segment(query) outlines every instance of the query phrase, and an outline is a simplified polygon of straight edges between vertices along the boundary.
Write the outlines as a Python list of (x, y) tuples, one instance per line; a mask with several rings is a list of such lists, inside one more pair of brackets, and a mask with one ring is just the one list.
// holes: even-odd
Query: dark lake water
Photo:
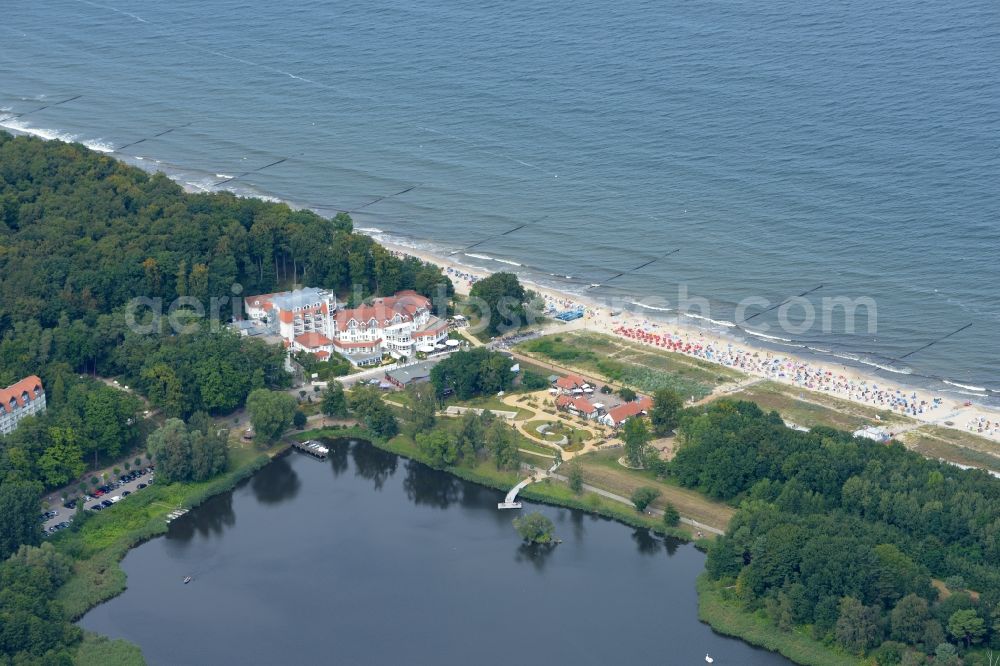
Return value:
[(151, 664), (271, 664), (294, 663), (369, 664), (702, 664), (707, 651), (719, 665), (765, 665), (790, 663), (779, 656), (718, 635), (697, 620), (694, 581), (703, 568), (704, 555), (695, 548), (581, 512), (525, 503), (525, 511), (540, 510), (552, 519), (563, 544), (546, 551), (523, 547), (510, 522), (516, 514), (495, 509), (503, 493), (471, 484), (360, 442), (333, 441), (331, 458), (323, 463), (296, 453), (278, 459), (233, 491), (216, 497), (172, 524), (168, 533), (131, 551), (121, 563), (128, 576), (128, 591), (85, 615), (82, 627), (139, 644)]

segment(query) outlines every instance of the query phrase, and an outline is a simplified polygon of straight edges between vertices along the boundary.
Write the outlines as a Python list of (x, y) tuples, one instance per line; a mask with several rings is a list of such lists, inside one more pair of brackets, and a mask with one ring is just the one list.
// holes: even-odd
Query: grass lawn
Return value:
[(660, 491), (660, 497), (651, 504), (655, 509), (662, 509), (669, 500), (684, 517), (724, 530), (735, 512), (734, 508), (720, 502), (713, 501), (695, 491), (679, 487), (661, 479), (657, 479), (652, 472), (627, 469), (618, 464), (617, 460), (623, 453), (621, 449), (591, 453), (574, 458), (573, 462), (580, 465), (585, 483), (627, 497), (631, 496), (632, 492), (642, 486), (650, 486)]
[(517, 415), (514, 420), (522, 420), (532, 417), (532, 412), (526, 409), (505, 404), (498, 396), (490, 396), (480, 396), (465, 401), (457, 400), (449, 400), (444, 404), (483, 409), (488, 409), (492, 411), (517, 411)]
[[(816, 392), (801, 390), (777, 382), (762, 381), (725, 396), (729, 399), (754, 401), (765, 411), (777, 410), (785, 420), (810, 428), (819, 425), (824, 425), (847, 431), (853, 431), (868, 425), (880, 425), (891, 428), (893, 424), (914, 423), (911, 419), (895, 414), (888, 410), (881, 410)], [(876, 413), (881, 417), (881, 422), (875, 419)]]
[(555, 455), (556, 451), (556, 447), (550, 447), (533, 442), (525, 438), (519, 433), (517, 433), (518, 437), (517, 447), (523, 451), (528, 451), (550, 457)]
[(1000, 471), (1000, 444), (974, 434), (954, 429), (931, 425), (926, 425), (902, 434), (899, 438), (907, 447), (929, 458), (936, 459), (940, 458), (960, 464)]
[(709, 385), (716, 385), (739, 380), (744, 376), (741, 372), (703, 360), (637, 343), (612, 336), (591, 332), (582, 331), (572, 333), (574, 341), (593, 351), (604, 350), (606, 354), (616, 353), (616, 356), (634, 363), (680, 375), (684, 375), (695, 381)]
[[(563, 430), (565, 427), (556, 420), (551, 421), (538, 419), (527, 422), (524, 426), (525, 430), (547, 441), (556, 442), (561, 441), (564, 436), (568, 436)], [(551, 429), (560, 431), (559, 433), (549, 432), (542, 434), (537, 431), (538, 427), (551, 425)]]
[(83, 640), (78, 648), (74, 661), (77, 666), (104, 666), (111, 664), (118, 666), (137, 666), (146, 664), (139, 647), (124, 640), (113, 640), (101, 635), (87, 631), (84, 635)]
[(522, 449), (520, 452), (524, 463), (540, 468), (547, 469), (554, 463), (553, 453), (544, 453)]
[(564, 334), (545, 336), (518, 345), (518, 350), (555, 363), (563, 367), (614, 383), (628, 385), (648, 394), (664, 387), (673, 389), (682, 395), (702, 397), (708, 395), (716, 386), (733, 380), (741, 375), (731, 370), (682, 355), (619, 340), (611, 336), (590, 332), (569, 332)]

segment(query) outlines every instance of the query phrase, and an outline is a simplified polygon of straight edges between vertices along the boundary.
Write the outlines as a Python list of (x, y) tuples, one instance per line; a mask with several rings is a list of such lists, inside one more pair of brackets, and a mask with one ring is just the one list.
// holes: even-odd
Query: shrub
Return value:
[(658, 490), (651, 487), (645, 486), (636, 489), (631, 495), (631, 499), (637, 511), (644, 512), (646, 509), (660, 494)]

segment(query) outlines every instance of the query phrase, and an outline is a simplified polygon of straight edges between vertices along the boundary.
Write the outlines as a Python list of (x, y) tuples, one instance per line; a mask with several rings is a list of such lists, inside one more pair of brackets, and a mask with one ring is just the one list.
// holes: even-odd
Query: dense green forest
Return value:
[[(0, 560), (0, 663), (67, 663), (80, 631), (67, 623), (53, 597), (68, 573), (69, 563), (41, 542), (38, 519), (41, 492), (87, 477), (86, 469), (119, 461), (146, 449), (146, 438), (163, 417), (187, 419), (186, 434), (156, 443), (161, 454), (190, 444), (194, 467), (177, 471), (177, 478), (203, 479), (224, 468), (226, 458), (206, 427), (206, 415), (223, 415), (243, 406), (253, 390), (287, 386), (283, 349), (227, 331), (209, 318), (197, 319), (195, 301), (211, 314), (211, 298), (222, 299), (221, 323), (240, 311), (241, 297), (301, 285), (328, 288), (351, 300), (412, 288), (429, 296), (452, 293), (452, 285), (438, 268), (411, 258), (401, 259), (354, 229), (346, 213), (330, 219), (283, 205), (227, 194), (190, 194), (161, 174), (152, 175), (76, 144), (0, 134), (0, 387), (32, 374), (42, 377), (49, 403), (45, 415), (23, 419), (18, 430), (0, 441)], [(183, 330), (154, 319), (150, 309), (131, 311), (128, 303), (138, 297), (161, 300), (164, 315), (178, 296), (189, 299), (179, 312)]]
[[(980, 470), (965, 470), (927, 459), (896, 444), (884, 445), (824, 427), (802, 432), (786, 428), (777, 413), (765, 414), (754, 403), (719, 402), (700, 413), (686, 415), (681, 426), (682, 444), (668, 470), (681, 484), (741, 506), (724, 536), (710, 548), (706, 568), (712, 578), (732, 581), (731, 595), (749, 610), (761, 610), (782, 630), (807, 625), (814, 637), (858, 653), (882, 650), (887, 656), (879, 663), (898, 663), (893, 656), (911, 650), (929, 654), (983, 644), (1000, 644), (1000, 481)], [(932, 584), (932, 577), (949, 586), (944, 596)]]
[(507, 390), (513, 385), (515, 374), (511, 371), (512, 359), (504, 354), (480, 347), (467, 351), (456, 353), (436, 364), (431, 371), (430, 380), (438, 396), (443, 396), (452, 391), (460, 400), (466, 400), (479, 395), (490, 395)]
[[(78, 379), (78, 375), (117, 377), (169, 417), (186, 418), (198, 411), (221, 415), (242, 406), (252, 389), (279, 388), (287, 383), (281, 349), (239, 337), (205, 321), (195, 321), (183, 335), (176, 334), (164, 319), (155, 324), (148, 309), (137, 312), (145, 329), (130, 326), (125, 306), (135, 297), (159, 298), (168, 304), (180, 295), (197, 299), (209, 311), (209, 298), (234, 298), (298, 284), (325, 287), (353, 297), (391, 293), (407, 287), (432, 296), (439, 288), (451, 294), (451, 282), (434, 266), (394, 256), (365, 235), (353, 233), (350, 217), (344, 214), (328, 219), (279, 204), (221, 194), (189, 194), (161, 174), (151, 175), (78, 145), (0, 134), (0, 215), (4, 233), (0, 239), (0, 386), (32, 373), (41, 376), (49, 397), (50, 412), (4, 443), (0, 452), (0, 474), (57, 486), (80, 467), (74, 452), (112, 459), (139, 443), (133, 427), (141, 406), (129, 393)], [(58, 437), (71, 443), (60, 445), (60, 469), (53, 472), (50, 451)], [(232, 305), (221, 308), (224, 319), (233, 315)], [(97, 433), (97, 419), (104, 419), (104, 432)]]

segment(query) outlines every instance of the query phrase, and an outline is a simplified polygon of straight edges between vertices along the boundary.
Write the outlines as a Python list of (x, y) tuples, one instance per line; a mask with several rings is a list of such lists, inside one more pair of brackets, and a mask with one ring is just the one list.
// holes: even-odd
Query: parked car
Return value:
[(90, 510), (97, 511), (101, 511), (104, 507), (99, 503), (93, 505), (89, 507)]
[(147, 487), (147, 484), (145, 483), (140, 483), (137, 485), (137, 489), (142, 489)]
[(123, 498), (131, 494), (131, 491), (126, 490), (122, 492), (121, 495)]
[(112, 502), (108, 500), (103, 500), (101, 503), (102, 506), (106, 508), (112, 506)]

